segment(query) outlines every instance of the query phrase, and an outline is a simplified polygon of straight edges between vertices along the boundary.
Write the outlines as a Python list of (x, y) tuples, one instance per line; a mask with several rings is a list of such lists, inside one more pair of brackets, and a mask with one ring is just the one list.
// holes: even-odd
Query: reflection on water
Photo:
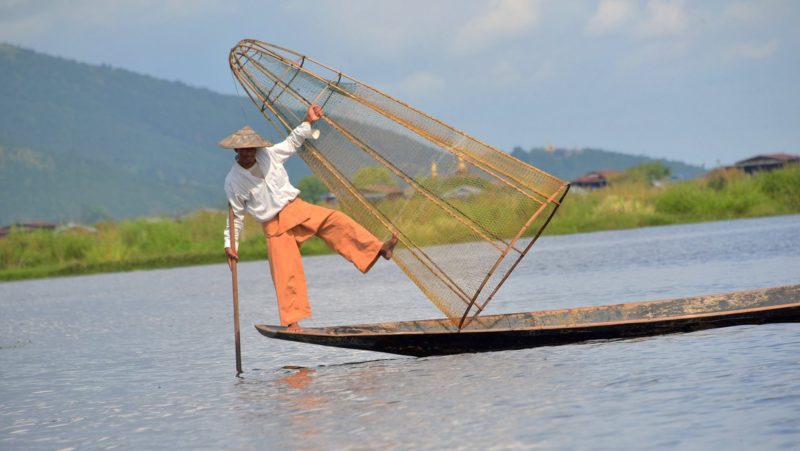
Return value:
[(291, 426), (291, 430), (299, 431), (302, 441), (313, 439), (322, 432), (313, 421), (313, 413), (320, 409), (324, 409), (330, 405), (331, 399), (329, 395), (316, 393), (310, 389), (315, 370), (307, 368), (300, 368), (295, 370), (291, 370), (289, 374), (277, 379), (279, 398), (279, 408), (287, 413)]
[[(223, 265), (0, 284), (0, 449), (128, 448), (231, 449), (274, 448), (562, 448), (798, 448), (800, 440), (800, 324), (733, 327), (688, 334), (515, 351), (418, 359), (276, 341), (261, 337), (249, 324), (276, 322), (275, 304), (264, 261), (239, 265), (244, 378), (233, 378), (234, 369), (229, 272)], [(489, 313), (623, 302), (800, 283), (800, 216), (543, 238), (490, 307)], [(364, 277), (333, 255), (306, 259), (314, 315), (308, 326), (440, 317), (396, 268), (384, 263)]]

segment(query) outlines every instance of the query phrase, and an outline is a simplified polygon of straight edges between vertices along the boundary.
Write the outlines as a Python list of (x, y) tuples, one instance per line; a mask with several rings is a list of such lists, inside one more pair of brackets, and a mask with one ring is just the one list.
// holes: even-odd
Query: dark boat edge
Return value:
[[(426, 356), (499, 351), (571, 344), (589, 341), (624, 339), (687, 332), (724, 327), (786, 322), (800, 322), (800, 285), (789, 286), (653, 301), (485, 316), (482, 327), (460, 330), (448, 329), (449, 320), (442, 319), (317, 328), (307, 328), (299, 332), (289, 332), (284, 327), (259, 324), (255, 328), (266, 337), (311, 344), (373, 351), (421, 357)], [(663, 311), (675, 310), (675, 306), (688, 311), (710, 306), (718, 308), (737, 305), (730, 300), (743, 300), (753, 305), (746, 308), (733, 308), (722, 310), (658, 316)], [(603, 318), (617, 316), (634, 310), (655, 316), (629, 319), (593, 321), (595, 316)], [(528, 320), (532, 325), (520, 327), (502, 327), (503, 322), (511, 322), (510, 318)], [(549, 325), (540, 319), (551, 317), (563, 322)], [(430, 329), (420, 328), (420, 325), (428, 325)], [(410, 330), (392, 331), (404, 327)]]

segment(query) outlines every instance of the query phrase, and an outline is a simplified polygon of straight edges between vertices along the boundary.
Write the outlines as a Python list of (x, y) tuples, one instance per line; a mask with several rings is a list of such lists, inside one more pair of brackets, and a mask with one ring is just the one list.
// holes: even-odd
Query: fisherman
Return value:
[(299, 321), (311, 316), (305, 277), (301, 259), (300, 245), (315, 234), (323, 239), (327, 245), (353, 264), (363, 273), (368, 272), (380, 256), (390, 260), (398, 240), (395, 233), (387, 242), (382, 242), (362, 226), (343, 213), (308, 203), (298, 197), (300, 191), (291, 185), (283, 162), (299, 150), (306, 138), (318, 139), (319, 131), (310, 127), (325, 114), (319, 105), (310, 105), (304, 120), (283, 142), (273, 145), (247, 125), (219, 142), (220, 147), (235, 150), (236, 160), (226, 178), (224, 188), (234, 216), (236, 245), (233, 249), (230, 243), (230, 223), (225, 228), (225, 250), (229, 266), (239, 259), (237, 250), (246, 211), (261, 223), (266, 239), (270, 271), (276, 293), (281, 324), (291, 331), (300, 331)]

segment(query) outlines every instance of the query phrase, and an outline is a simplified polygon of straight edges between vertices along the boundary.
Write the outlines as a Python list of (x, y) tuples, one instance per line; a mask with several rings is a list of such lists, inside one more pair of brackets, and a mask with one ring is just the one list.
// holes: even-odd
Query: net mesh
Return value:
[(479, 141), (367, 85), (300, 54), (260, 41), (244, 40), (231, 50), (230, 63), (233, 73), (274, 130), (272, 141), (277, 142), (302, 120), (309, 105), (315, 103), (324, 107), (325, 116), (314, 125), (321, 132), (319, 140), (307, 140), (299, 154), (336, 197), (342, 209), (382, 240), (397, 232), (399, 241), (392, 260), (459, 329), (481, 312), (545, 227), (568, 190), (568, 184)]

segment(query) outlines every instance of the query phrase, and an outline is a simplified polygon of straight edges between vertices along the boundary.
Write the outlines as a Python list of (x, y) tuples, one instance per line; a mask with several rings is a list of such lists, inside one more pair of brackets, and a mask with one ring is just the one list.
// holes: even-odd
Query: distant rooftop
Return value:
[(747, 165), (748, 163), (761, 162), (765, 160), (773, 160), (777, 162), (787, 162), (800, 161), (800, 155), (796, 155), (785, 153), (776, 153), (772, 154), (763, 154), (754, 156), (747, 159), (736, 162), (735, 165), (738, 166)]

